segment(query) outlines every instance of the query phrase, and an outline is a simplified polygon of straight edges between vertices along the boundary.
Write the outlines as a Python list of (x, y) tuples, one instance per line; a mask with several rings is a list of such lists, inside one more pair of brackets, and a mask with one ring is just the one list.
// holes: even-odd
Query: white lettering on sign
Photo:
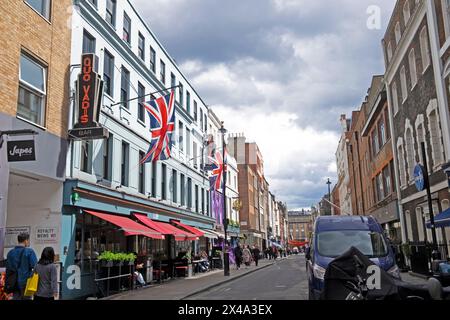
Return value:
[(11, 149), (9, 153), (11, 157), (12, 156), (19, 155), (17, 156), (22, 157), (23, 153), (25, 155), (32, 155), (33, 153), (33, 149), (32, 147), (28, 148), (19, 148), (16, 146), (15, 145), (12, 151)]

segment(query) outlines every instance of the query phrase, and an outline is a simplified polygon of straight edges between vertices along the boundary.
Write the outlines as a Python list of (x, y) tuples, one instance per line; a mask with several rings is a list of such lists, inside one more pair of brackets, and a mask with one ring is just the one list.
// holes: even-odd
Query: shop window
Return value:
[(22, 52), (20, 59), (19, 88), (19, 94), (17, 110), (17, 115), (40, 126), (45, 126), (45, 108), (47, 92), (46, 79), (47, 81), (47, 68), (30, 56)]

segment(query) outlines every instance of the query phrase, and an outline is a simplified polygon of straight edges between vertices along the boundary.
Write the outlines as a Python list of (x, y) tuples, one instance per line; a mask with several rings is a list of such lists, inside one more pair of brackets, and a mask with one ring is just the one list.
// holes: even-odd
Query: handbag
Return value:
[(31, 277), (27, 279), (26, 287), (24, 292), (24, 296), (29, 297), (31, 297), (37, 292), (39, 279), (39, 276), (35, 271)]

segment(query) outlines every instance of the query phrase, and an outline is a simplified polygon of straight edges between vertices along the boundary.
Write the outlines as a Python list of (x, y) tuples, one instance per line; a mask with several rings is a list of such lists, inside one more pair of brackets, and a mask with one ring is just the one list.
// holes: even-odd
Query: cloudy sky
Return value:
[[(351, 110), (359, 107), (370, 84), (372, 75), (383, 73), (384, 65), (381, 48), (381, 40), (396, 1), (390, 0), (171, 0), (133, 0), (136, 6), (150, 27), (179, 65), (206, 103), (210, 105), (231, 132), (245, 133), (248, 141), (257, 142), (264, 156), (265, 172), (272, 191), (282, 201), (287, 202), (290, 209), (307, 208), (316, 203), (327, 191), (326, 180), (329, 176), (336, 182), (335, 154), (340, 134), (339, 116), (343, 113), (350, 114)], [(367, 27), (368, 7), (379, 6), (381, 29), (371, 29)]]

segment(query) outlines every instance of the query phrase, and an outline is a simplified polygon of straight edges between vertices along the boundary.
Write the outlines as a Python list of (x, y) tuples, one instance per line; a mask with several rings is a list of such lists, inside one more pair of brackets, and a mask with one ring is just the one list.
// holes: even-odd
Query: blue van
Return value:
[(388, 241), (380, 224), (373, 217), (359, 216), (324, 216), (316, 218), (313, 235), (306, 253), (306, 264), (309, 286), (309, 300), (315, 300), (319, 298), (324, 286), (324, 277), (327, 266), (331, 261), (344, 253), (353, 246), (357, 248), (364, 254), (369, 257), (372, 261), (393, 276), (400, 279), (400, 273), (395, 261), (395, 255)]

